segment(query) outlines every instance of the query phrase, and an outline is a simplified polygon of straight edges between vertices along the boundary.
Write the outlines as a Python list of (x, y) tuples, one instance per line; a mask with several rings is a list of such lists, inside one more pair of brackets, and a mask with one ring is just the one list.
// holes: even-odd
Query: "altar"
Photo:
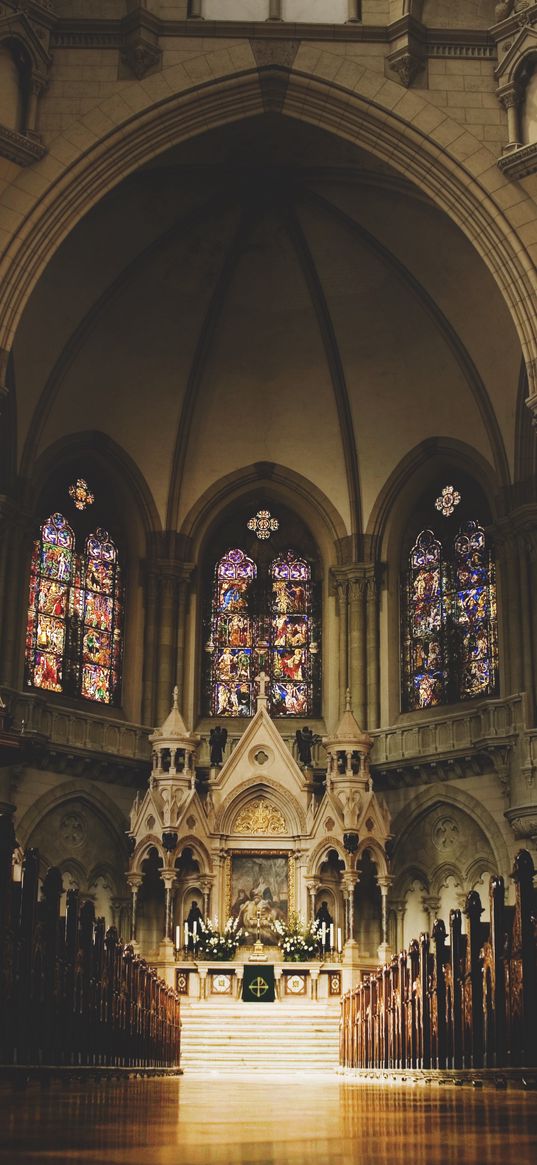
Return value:
[(225, 1000), (234, 1001), (242, 999), (245, 968), (262, 972), (269, 967), (273, 970), (275, 1002), (286, 1003), (294, 1000), (326, 1003), (330, 1001), (338, 1003), (342, 992), (342, 967), (340, 962), (311, 961), (306, 963), (284, 962), (251, 963), (239, 961), (213, 963), (203, 960), (181, 962), (175, 969), (174, 987), (182, 995), (197, 1001)]
[[(177, 688), (167, 721), (151, 735), (152, 769), (146, 794), (137, 796), (131, 810), (129, 841), (131, 855), (127, 877), (132, 892), (130, 940), (136, 952), (156, 966), (168, 983), (190, 999), (202, 1002), (241, 1000), (245, 966), (257, 962), (274, 966), (274, 997), (277, 1004), (333, 1002), (358, 982), (364, 970), (372, 970), (391, 955), (387, 939), (387, 897), (390, 880), (386, 845), (391, 825), (384, 801), (374, 792), (368, 763), (372, 741), (354, 719), (349, 697), (334, 736), (322, 738), (327, 766), (325, 778), (313, 762), (313, 733), (306, 727), (295, 730), (296, 742), (284, 739), (267, 710), (266, 678), (260, 673), (256, 714), (233, 726), (240, 730), (226, 756), (227, 733), (214, 727), (209, 768), (196, 765), (201, 738), (187, 729), (179, 709)], [(370, 931), (374, 937), (367, 947), (357, 944), (357, 906), (365, 887), (371, 887)]]

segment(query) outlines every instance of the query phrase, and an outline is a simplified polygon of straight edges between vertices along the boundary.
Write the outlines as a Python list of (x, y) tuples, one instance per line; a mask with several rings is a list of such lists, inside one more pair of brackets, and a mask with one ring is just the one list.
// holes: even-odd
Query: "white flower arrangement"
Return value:
[(215, 920), (214, 924), (209, 918), (199, 921), (198, 941), (196, 948), (196, 954), (220, 961), (228, 960), (233, 958), (239, 945), (241, 938), (245, 932), (238, 924), (238, 919), (229, 917), (223, 930), (219, 930)]
[(296, 913), (291, 915), (287, 924), (278, 919), (274, 920), (273, 927), (278, 937), (278, 946), (282, 951), (286, 961), (301, 962), (319, 957), (321, 952), (321, 923), (317, 919), (308, 924), (303, 923), (299, 915)]

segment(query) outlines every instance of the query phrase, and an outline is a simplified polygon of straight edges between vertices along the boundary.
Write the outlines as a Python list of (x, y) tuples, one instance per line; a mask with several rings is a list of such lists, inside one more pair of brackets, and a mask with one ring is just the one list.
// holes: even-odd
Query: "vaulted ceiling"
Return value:
[(411, 449), (433, 436), (470, 446), (489, 464), (499, 490), (513, 473), (520, 348), (508, 312), (488, 271), (462, 233), (414, 188), (373, 158), (323, 132), (272, 114), (204, 135), (163, 156), (108, 195), (71, 234), (48, 267), (26, 310), (14, 348), (19, 460), (23, 475), (31, 477), (37, 459), (54, 443), (85, 431), (103, 431), (136, 462), (154, 499), (163, 527), (178, 528), (203, 492), (238, 467), (261, 461), (287, 466), (313, 483), (332, 501), (348, 531), (364, 529), (384, 483)]

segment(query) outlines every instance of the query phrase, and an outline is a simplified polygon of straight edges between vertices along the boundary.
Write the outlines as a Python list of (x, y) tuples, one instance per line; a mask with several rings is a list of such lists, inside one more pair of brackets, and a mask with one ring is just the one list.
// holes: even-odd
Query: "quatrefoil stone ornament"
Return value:
[(272, 517), (269, 510), (261, 510), (247, 522), (247, 528), (255, 533), (257, 538), (261, 540), (267, 540), (272, 533), (279, 529), (279, 522), (277, 518)]
[(443, 516), (448, 517), (453, 513), (455, 508), (461, 501), (461, 495), (453, 485), (447, 485), (442, 489), (441, 494), (435, 501), (435, 507)]

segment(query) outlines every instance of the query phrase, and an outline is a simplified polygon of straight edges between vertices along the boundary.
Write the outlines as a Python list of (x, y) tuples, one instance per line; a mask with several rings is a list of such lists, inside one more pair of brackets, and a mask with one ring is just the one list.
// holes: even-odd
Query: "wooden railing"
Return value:
[(170, 1068), (179, 1066), (180, 1044), (180, 999), (129, 946), (121, 946), (114, 927), (105, 932), (104, 919), (95, 920), (93, 903), (79, 904), (78, 891), (68, 891), (66, 917), (60, 917), (61, 873), (52, 867), (44, 879), (41, 898), (38, 902), (38, 851), (26, 851), (20, 885), (11, 881), (12, 828), (8, 818), (0, 818), (0, 1038), (0, 1065), (103, 1066), (148, 1068)]
[(481, 923), (482, 905), (478, 894), (472, 890), (466, 901), (467, 934), (462, 933), (461, 910), (451, 911), (449, 945), (443, 920), (436, 921), (431, 937), (423, 934), (375, 974), (368, 976), (342, 999), (340, 1062), (344, 1067), (364, 1069), (409, 1068), (463, 1069), (536, 1066), (537, 1062), (537, 935), (536, 898), (533, 883), (535, 872), (531, 855), (522, 849), (515, 860), (513, 875), (516, 889), (516, 906), (506, 908), (503, 878), (493, 877), (490, 885), (491, 923)]

